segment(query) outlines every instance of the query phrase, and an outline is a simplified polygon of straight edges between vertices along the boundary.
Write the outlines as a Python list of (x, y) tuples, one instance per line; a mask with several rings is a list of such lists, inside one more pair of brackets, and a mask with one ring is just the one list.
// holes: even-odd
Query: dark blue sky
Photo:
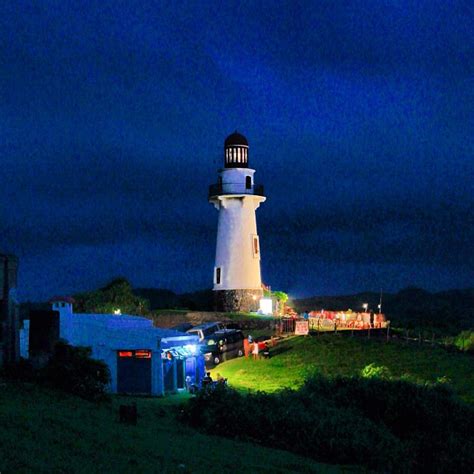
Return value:
[(474, 285), (474, 15), (471, 1), (357, 1), (205, 3), (172, 2), (173, 7), (145, 1), (4, 1), (0, 7), (0, 248), (21, 256), (20, 297), (37, 299), (96, 287), (117, 275), (128, 277), (134, 285), (188, 291), (211, 286), (218, 213), (207, 202), (207, 186), (216, 180), (225, 137), (238, 128), (250, 141), (250, 164), (257, 169), (256, 180), (265, 185), (268, 199), (257, 213), (262, 250), (263, 281), (292, 295), (336, 294), (383, 288), (390, 292), (412, 284), (434, 290)]

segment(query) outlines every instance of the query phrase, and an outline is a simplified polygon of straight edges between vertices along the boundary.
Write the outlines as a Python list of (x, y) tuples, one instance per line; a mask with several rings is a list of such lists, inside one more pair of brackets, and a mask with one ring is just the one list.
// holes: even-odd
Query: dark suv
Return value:
[(187, 333), (198, 336), (201, 343), (206, 340), (211, 338), (216, 331), (220, 331), (226, 329), (222, 322), (211, 322), (209, 323), (205, 323), (191, 328), (186, 331)]
[(203, 341), (202, 350), (205, 356), (206, 365), (216, 365), (224, 361), (243, 356), (244, 352), (244, 336), (241, 330), (221, 330), (214, 333), (207, 341)]

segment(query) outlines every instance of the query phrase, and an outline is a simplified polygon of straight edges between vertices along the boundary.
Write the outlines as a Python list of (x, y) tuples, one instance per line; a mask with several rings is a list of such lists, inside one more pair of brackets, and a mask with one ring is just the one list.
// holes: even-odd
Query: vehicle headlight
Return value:
[(208, 341), (208, 345), (214, 345), (215, 343), (215, 341), (211, 339), (209, 340)]

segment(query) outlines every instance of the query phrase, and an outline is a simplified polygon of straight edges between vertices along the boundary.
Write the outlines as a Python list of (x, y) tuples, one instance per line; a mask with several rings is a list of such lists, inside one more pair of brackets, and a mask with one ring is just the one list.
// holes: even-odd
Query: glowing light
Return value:
[(194, 355), (197, 354), (198, 346), (194, 344), (189, 344), (191, 345), (185, 345), (184, 348), (190, 352), (190, 353)]
[(135, 357), (138, 358), (151, 358), (151, 351), (149, 350), (138, 350), (136, 351), (135, 352)]
[(272, 302), (272, 298), (261, 298), (260, 301), (260, 312), (266, 315), (270, 315), (273, 314)]
[(122, 309), (118, 308), (114, 310), (114, 314), (117, 315), (121, 315), (121, 310)]
[(119, 351), (119, 357), (123, 358), (124, 357), (133, 357), (133, 352), (131, 351)]

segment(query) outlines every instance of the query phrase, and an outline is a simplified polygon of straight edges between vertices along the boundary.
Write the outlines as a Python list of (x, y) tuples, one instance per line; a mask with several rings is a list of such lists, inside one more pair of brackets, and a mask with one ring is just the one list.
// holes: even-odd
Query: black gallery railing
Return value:
[(253, 195), (264, 196), (264, 189), (263, 185), (254, 185), (249, 188), (244, 184), (237, 184), (228, 183), (224, 184), (214, 184), (209, 186), (209, 197), (221, 195), (246, 194)]

